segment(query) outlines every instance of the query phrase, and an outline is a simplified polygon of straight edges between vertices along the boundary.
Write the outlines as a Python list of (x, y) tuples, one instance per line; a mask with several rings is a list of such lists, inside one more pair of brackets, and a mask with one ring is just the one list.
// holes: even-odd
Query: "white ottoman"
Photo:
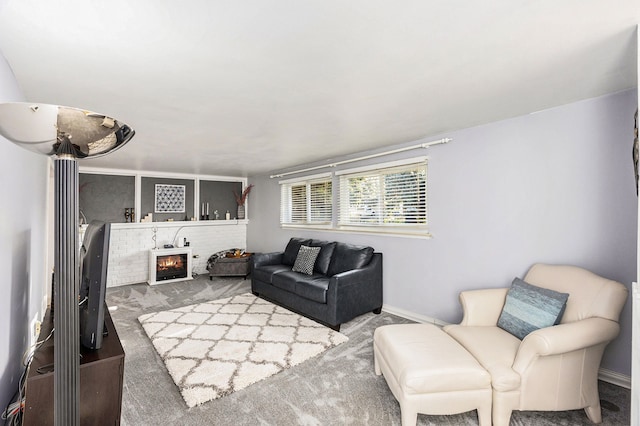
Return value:
[(434, 324), (397, 324), (378, 327), (374, 334), (374, 356), (375, 374), (384, 376), (391, 391), (400, 404), (402, 426), (412, 426), (416, 424), (418, 413), (434, 415), (456, 414), (473, 410), (477, 410), (480, 426), (491, 426), (492, 392), (490, 375), (461, 345)]

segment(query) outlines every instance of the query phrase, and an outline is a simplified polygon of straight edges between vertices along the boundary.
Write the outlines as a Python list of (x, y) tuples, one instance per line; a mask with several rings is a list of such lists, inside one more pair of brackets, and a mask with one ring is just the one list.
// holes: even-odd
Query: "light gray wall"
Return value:
[[(122, 223), (127, 222), (124, 213), (126, 208), (135, 208), (135, 177), (131, 176), (109, 175), (85, 173), (80, 173), (79, 178), (79, 208), (86, 218), (87, 222), (94, 220), (100, 220), (113, 223)], [(137, 212), (134, 220), (139, 221)]]
[[(384, 254), (384, 304), (451, 323), (458, 322), (462, 315), (457, 296), (461, 290), (491, 287), (507, 287), (515, 276), (522, 277), (534, 262), (577, 265), (630, 286), (636, 275), (637, 204), (631, 155), (633, 136), (633, 115), (637, 106), (636, 90), (575, 103), (533, 114), (428, 138), (425, 142), (445, 137), (454, 137), (454, 142), (429, 148), (428, 193), (429, 217), (433, 240), (330, 232), (282, 230), (279, 225), (279, 180), (256, 175), (249, 180), (255, 185), (249, 207), (251, 220), (248, 227), (248, 251), (281, 251), (289, 238), (296, 235), (370, 245)], [(602, 367), (630, 376), (631, 309), (629, 301), (621, 316), (622, 334), (607, 348)], [(413, 152), (388, 157), (394, 159), (418, 154)]]
[(218, 210), (219, 220), (224, 220), (227, 211), (229, 211), (231, 220), (237, 217), (237, 205), (234, 193), (234, 189), (238, 194), (242, 194), (242, 182), (210, 181), (200, 180), (200, 203), (210, 203), (210, 218), (215, 220), (214, 211)]
[[(42, 301), (50, 284), (46, 268), (46, 224), (48, 164), (46, 157), (31, 153), (0, 137), (0, 164), (3, 200), (0, 211), (0, 256), (4, 265), (0, 270), (0, 372), (0, 402), (3, 410), (18, 387), (19, 377), (23, 370), (22, 355), (28, 349), (30, 335), (29, 322), (36, 315), (40, 318)], [(0, 53), (0, 102), (24, 100), (13, 75), (4, 57)]]

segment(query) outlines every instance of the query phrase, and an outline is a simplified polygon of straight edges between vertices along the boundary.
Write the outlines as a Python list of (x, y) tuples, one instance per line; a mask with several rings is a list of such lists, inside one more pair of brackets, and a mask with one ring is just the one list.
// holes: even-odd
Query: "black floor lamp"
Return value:
[(79, 382), (80, 344), (78, 299), (79, 285), (78, 242), (79, 213), (78, 198), (78, 168), (77, 159), (101, 156), (118, 149), (132, 138), (135, 132), (129, 127), (108, 116), (74, 108), (43, 104), (19, 103), (1, 103), (0, 108), (0, 135), (25, 148), (54, 158), (55, 211), (54, 216), (54, 273), (55, 277), (53, 301), (55, 307), (54, 324), (54, 407), (56, 426), (76, 426), (80, 425), (79, 412)]

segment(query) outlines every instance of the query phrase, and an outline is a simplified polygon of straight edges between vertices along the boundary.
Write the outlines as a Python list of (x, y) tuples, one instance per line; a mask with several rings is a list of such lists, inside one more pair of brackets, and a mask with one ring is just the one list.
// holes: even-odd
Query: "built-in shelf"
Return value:
[[(240, 194), (247, 185), (247, 179), (242, 177), (199, 175), (142, 171), (80, 167), (81, 190), (80, 203), (81, 217), (89, 221), (96, 219), (116, 224), (131, 225), (125, 218), (125, 208), (135, 210), (135, 220), (133, 224), (137, 223), (149, 213), (153, 213), (153, 223), (167, 223), (165, 219), (174, 219), (173, 223), (192, 223), (187, 218), (193, 218), (197, 222), (209, 222), (242, 223), (242, 220), (225, 220), (226, 211), (232, 219), (238, 215), (234, 192)], [(155, 213), (155, 188), (157, 184), (176, 185), (185, 186), (185, 211), (181, 213)], [(210, 221), (201, 219), (203, 205), (208, 205)], [(215, 211), (217, 211), (220, 219), (215, 220)]]
[(192, 221), (176, 221), (154, 222), (130, 223), (112, 223), (111, 225), (112, 229), (129, 229), (150, 228), (159, 227), (157, 228), (174, 227), (192, 227), (215, 226), (244, 225), (249, 223), (248, 218), (243, 220), (226, 220)]

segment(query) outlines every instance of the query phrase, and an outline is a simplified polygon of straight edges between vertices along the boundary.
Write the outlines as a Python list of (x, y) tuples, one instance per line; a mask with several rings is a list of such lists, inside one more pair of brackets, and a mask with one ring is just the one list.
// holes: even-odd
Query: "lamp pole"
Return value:
[(78, 238), (78, 165), (71, 142), (66, 135), (62, 134), (58, 138), (60, 144), (54, 159), (55, 203), (55, 226), (54, 271), (55, 275), (54, 298), (55, 311), (54, 316), (54, 401), (55, 426), (79, 426), (79, 378), (80, 352), (78, 295), (79, 291)]

